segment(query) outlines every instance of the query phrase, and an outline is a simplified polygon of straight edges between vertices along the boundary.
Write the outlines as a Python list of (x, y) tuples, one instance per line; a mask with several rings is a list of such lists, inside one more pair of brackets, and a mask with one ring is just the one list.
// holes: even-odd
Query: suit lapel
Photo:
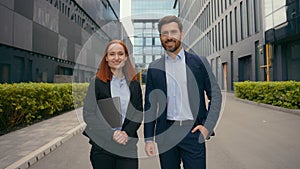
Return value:
[(107, 83), (105, 83), (106, 90), (103, 90), (108, 92), (106, 93), (108, 97), (112, 97), (111, 92), (111, 86), (110, 88), (111, 84), (109, 80)]
[(159, 71), (156, 72), (158, 72), (157, 79), (158, 81), (162, 81), (161, 86), (162, 84), (161, 89), (162, 90), (163, 90), (165, 94), (167, 94), (167, 90), (166, 77), (165, 62), (165, 57), (163, 57), (159, 60), (158, 64), (153, 68)]
[(186, 66), (187, 80), (188, 82), (193, 79), (195, 79), (194, 75), (195, 77), (195, 75), (198, 76), (200, 72), (199, 71), (199, 63), (197, 63), (197, 60), (193, 59), (191, 55), (192, 54), (190, 54), (186, 52), (185, 51), (186, 61)]
[(187, 85), (188, 95), (190, 107), (192, 112), (195, 119), (197, 118), (197, 110), (199, 106), (199, 102), (196, 101), (199, 100), (200, 96), (199, 95), (199, 87), (195, 76), (201, 76), (199, 73), (198, 68), (198, 64), (197, 64), (195, 59), (193, 59), (191, 55), (189, 53), (185, 52), (186, 60), (186, 64), (187, 82), (188, 82)]
[[(185, 57), (186, 67), (186, 72), (187, 82), (191, 82), (190, 81), (193, 76), (192, 71), (192, 65), (193, 63), (191, 61), (191, 57), (185, 50), (185, 55), (186, 59)], [(191, 90), (189, 90), (192, 86), (189, 85), (192, 83), (187, 83), (187, 87), (188, 91), (189, 91)], [(190, 92), (187, 93), (189, 94), (187, 95), (190, 95)]]

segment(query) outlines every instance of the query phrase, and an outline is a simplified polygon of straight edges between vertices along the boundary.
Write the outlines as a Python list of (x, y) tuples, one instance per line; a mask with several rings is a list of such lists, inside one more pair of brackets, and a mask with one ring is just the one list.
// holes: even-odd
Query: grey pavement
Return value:
[(299, 114), (300, 110), (288, 110), (272, 106), (260, 104), (235, 98), (232, 94), (227, 94), (225, 107), (216, 130), (216, 137), (213, 137), (212, 140), (207, 142), (207, 160), (209, 169), (293, 169), (299, 169), (300, 165), (299, 157), (300, 155), (300, 135), (299, 131), (300, 127), (300, 118)]
[[(83, 131), (84, 125), (82, 121), (82, 109), (77, 109), (38, 123), (33, 125), (8, 134), (0, 136), (0, 168), (7, 169), (25, 169), (31, 166), (53, 151), (74, 136)], [(268, 109), (274, 109), (283, 112), (291, 113), (299, 115), (300, 114), (300, 110), (289, 110), (267, 105), (255, 103), (249, 101), (245, 101), (240, 99), (235, 100), (258, 106), (262, 106)], [(153, 160), (142, 159), (142, 165), (155, 165), (159, 166), (157, 158), (151, 159)], [(221, 141), (216, 138), (222, 138), (222, 133), (217, 133), (219, 136), (213, 139), (213, 142), (208, 142), (208, 146), (215, 145), (210, 147), (218, 147), (218, 141)], [(144, 156), (143, 148), (139, 148), (139, 155)], [(235, 98), (232, 93), (226, 93), (227, 97)], [(213, 156), (220, 155), (220, 153), (216, 154), (208, 153), (208, 157)], [(143, 147), (143, 142), (139, 142), (139, 147)], [(225, 155), (220, 158), (226, 157)], [(225, 124), (221, 124), (220, 127)]]
[(76, 110), (65, 113), (47, 120), (43, 121), (22, 129), (0, 136), (0, 169), (25, 169), (35, 163), (49, 153), (53, 151), (58, 147), (75, 135), (82, 132), (84, 125), (79, 121), (82, 121), (78, 115), (76, 115), (81, 113), (81, 109), (76, 109)]

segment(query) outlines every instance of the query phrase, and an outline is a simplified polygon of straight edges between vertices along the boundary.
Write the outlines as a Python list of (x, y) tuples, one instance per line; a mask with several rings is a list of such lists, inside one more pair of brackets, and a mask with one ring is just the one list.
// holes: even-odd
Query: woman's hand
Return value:
[(126, 144), (128, 140), (128, 136), (126, 132), (125, 131), (117, 130), (116, 130), (113, 135), (113, 140), (119, 144), (126, 145)]

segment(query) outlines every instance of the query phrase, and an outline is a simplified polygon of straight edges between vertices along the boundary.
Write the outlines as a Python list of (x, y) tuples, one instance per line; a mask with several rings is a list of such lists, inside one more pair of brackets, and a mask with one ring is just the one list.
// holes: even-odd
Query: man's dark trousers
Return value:
[[(199, 129), (196, 133), (191, 133), (191, 126), (179, 126), (173, 125), (171, 128), (172, 131), (169, 132), (168, 136), (166, 136), (162, 144), (158, 143), (158, 148), (161, 153), (159, 154), (161, 167), (163, 169), (180, 169), (180, 165), (182, 160), (184, 169), (206, 169), (206, 149), (205, 142), (201, 142), (203, 136), (201, 135)], [(183, 134), (181, 133), (185, 132), (187, 136), (180, 136), (179, 133)], [(177, 144), (175, 143), (176, 139), (180, 139)], [(170, 147), (170, 149), (166, 151), (165, 147)], [(174, 146), (170, 146), (170, 144), (174, 144)], [(200, 136), (200, 142), (198, 141)]]

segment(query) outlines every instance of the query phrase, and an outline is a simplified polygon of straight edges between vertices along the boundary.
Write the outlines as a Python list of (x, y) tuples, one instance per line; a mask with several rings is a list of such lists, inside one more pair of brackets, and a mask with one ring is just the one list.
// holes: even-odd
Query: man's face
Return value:
[(160, 38), (162, 45), (167, 52), (175, 53), (177, 54), (181, 49), (181, 41), (183, 37), (183, 34), (180, 30), (177, 23), (176, 22), (173, 22), (166, 24), (161, 27), (161, 31)]

